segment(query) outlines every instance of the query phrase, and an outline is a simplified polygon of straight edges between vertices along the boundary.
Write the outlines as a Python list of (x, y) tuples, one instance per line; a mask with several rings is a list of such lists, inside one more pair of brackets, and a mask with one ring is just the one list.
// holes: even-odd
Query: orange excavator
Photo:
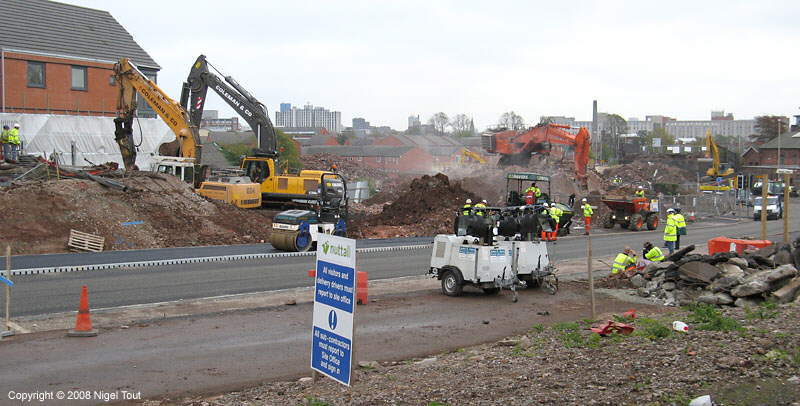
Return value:
[(483, 135), (482, 142), (484, 149), (491, 153), (499, 153), (501, 157), (498, 162), (499, 166), (516, 165), (526, 166), (529, 162), (532, 153), (550, 154), (553, 144), (574, 147), (575, 171), (577, 179), (585, 184), (586, 180), (586, 168), (589, 159), (590, 141), (589, 132), (585, 127), (581, 127), (576, 135), (566, 131), (571, 126), (549, 123), (543, 123), (523, 131), (506, 130)]

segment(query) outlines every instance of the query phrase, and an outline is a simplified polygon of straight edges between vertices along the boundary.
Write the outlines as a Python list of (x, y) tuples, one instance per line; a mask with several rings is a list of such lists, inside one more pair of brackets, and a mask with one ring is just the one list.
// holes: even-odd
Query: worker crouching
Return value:
[(637, 262), (636, 257), (636, 253), (629, 247), (625, 247), (623, 251), (616, 256), (612, 265), (611, 274), (612, 277), (620, 277), (631, 272), (635, 271)]
[(665, 257), (662, 250), (654, 245), (649, 241), (644, 243), (643, 256), (646, 261), (653, 262), (660, 262), (664, 261)]

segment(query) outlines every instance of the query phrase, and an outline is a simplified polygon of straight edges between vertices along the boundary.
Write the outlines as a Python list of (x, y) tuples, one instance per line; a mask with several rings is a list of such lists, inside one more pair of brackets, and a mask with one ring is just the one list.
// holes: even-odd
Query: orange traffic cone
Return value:
[(75, 328), (71, 330), (67, 333), (67, 336), (72, 337), (90, 337), (97, 336), (97, 331), (93, 329), (90, 317), (88, 298), (88, 288), (84, 285), (82, 288), (78, 313), (77, 315)]

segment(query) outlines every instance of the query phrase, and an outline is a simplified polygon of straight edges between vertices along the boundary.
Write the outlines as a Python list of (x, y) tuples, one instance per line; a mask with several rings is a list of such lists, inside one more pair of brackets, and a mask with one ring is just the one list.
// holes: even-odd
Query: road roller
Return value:
[(323, 176), (320, 188), (314, 193), (315, 201), (312, 209), (293, 209), (280, 212), (273, 219), (270, 242), (273, 247), (282, 251), (301, 252), (313, 249), (320, 234), (331, 234), (346, 237), (346, 227), (348, 200), (345, 179), (338, 175), (327, 174)]

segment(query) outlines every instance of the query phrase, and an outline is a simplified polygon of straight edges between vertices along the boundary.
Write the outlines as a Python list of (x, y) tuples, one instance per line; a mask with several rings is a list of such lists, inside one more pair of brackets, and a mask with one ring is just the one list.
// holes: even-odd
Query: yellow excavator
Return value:
[(711, 159), (712, 166), (707, 170), (706, 175), (714, 181), (710, 184), (700, 185), (700, 191), (721, 191), (730, 190), (731, 188), (730, 184), (724, 185), (718, 180), (722, 179), (723, 181), (734, 173), (734, 168), (723, 168), (723, 167), (720, 161), (719, 150), (715, 142), (710, 130), (707, 130), (705, 143), (706, 145), (706, 159)]
[(487, 160), (480, 155), (466, 148), (462, 148), (461, 155), (464, 159), (463, 163), (464, 162), (470, 162), (470, 160), (481, 164), (486, 164)]
[(177, 137), (173, 142), (162, 144), (159, 148), (159, 156), (155, 157), (152, 169), (157, 172), (176, 176), (194, 186), (199, 194), (212, 199), (227, 202), (242, 208), (253, 208), (261, 206), (261, 195), (258, 190), (258, 185), (243, 177), (227, 176), (209, 177), (209, 168), (200, 165), (202, 147), (198, 132), (198, 127), (191, 125), (188, 113), (136, 67), (128, 58), (122, 58), (114, 65), (114, 77), (119, 89), (117, 105), (117, 116), (114, 120), (115, 126), (115, 140), (119, 146), (126, 171), (134, 171), (137, 153), (133, 135), (133, 121), (137, 109), (136, 96), (137, 92), (170, 128)]

